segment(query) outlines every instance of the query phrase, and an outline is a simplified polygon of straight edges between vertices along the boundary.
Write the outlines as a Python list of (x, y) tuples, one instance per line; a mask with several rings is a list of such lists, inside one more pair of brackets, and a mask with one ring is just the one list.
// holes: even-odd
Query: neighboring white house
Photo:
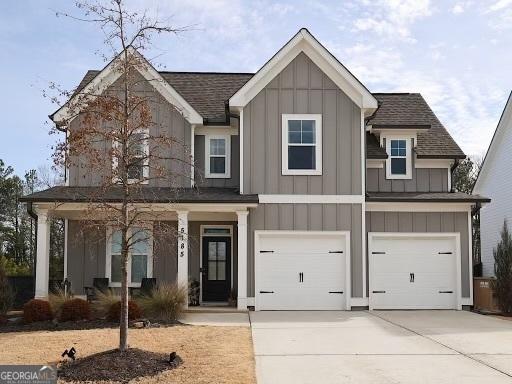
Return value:
[(491, 203), (484, 206), (481, 210), (481, 254), (484, 276), (494, 276), (494, 262), (493, 251), (499, 240), (502, 227), (505, 219), (512, 227), (512, 92), (511, 92), (492, 139), (473, 190), (474, 194), (482, 194), (491, 199)]

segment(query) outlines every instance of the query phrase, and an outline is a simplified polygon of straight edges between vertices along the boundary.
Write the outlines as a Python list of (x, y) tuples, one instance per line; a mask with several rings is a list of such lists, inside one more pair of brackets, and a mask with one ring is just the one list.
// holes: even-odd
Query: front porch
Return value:
[[(150, 244), (136, 255), (129, 262), (129, 287), (138, 287), (142, 278), (155, 278), (157, 283), (175, 283), (187, 287), (192, 280), (199, 284), (199, 305), (206, 307), (227, 307), (229, 298), (236, 300), (237, 310), (247, 310), (247, 219), (250, 207), (256, 207), (256, 203), (181, 203), (171, 204), (159, 203), (143, 204), (147, 208), (148, 228), (152, 234)], [(63, 202), (59, 203), (33, 202), (30, 209), (37, 215), (37, 248), (35, 298), (48, 298), (48, 290), (50, 218), (60, 218), (65, 220), (64, 278), (71, 282), (71, 290), (76, 295), (84, 295), (84, 287), (92, 287), (94, 278), (108, 278), (110, 287), (119, 286), (114, 268), (115, 254), (111, 240), (113, 236), (111, 229), (99, 218), (96, 226), (91, 226), (90, 212), (86, 215), (88, 203)], [(163, 224), (174, 230), (161, 233), (157, 230)]]

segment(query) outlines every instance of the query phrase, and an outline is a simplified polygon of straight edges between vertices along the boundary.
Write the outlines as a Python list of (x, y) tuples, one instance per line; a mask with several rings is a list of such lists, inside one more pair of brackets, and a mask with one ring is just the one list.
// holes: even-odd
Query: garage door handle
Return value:
[(259, 291), (260, 294), (274, 293), (274, 291)]
[(386, 291), (382, 290), (384, 291), (372, 291), (372, 293), (386, 293)]
[(343, 251), (329, 251), (330, 254), (343, 254)]
[(342, 294), (345, 292), (341, 291), (329, 291), (329, 294)]
[(260, 253), (274, 253), (274, 251), (272, 250), (261, 250)]
[(453, 291), (439, 291), (439, 293), (453, 293)]
[(385, 252), (375, 251), (376, 252), (372, 252), (372, 254), (385, 254)]
[(451, 254), (452, 254), (452, 252), (438, 252), (439, 255), (448, 254), (446, 255)]

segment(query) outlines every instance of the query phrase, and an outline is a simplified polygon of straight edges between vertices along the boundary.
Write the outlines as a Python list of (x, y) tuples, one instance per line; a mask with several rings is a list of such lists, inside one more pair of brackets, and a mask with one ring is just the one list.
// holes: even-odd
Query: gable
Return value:
[(299, 54), (303, 53), (323, 71), (359, 108), (367, 110), (368, 115), (372, 113), (378, 106), (377, 101), (364, 85), (325, 48), (311, 35), (307, 29), (301, 29), (293, 38), (270, 59), (251, 79), (230, 98), (229, 103), (230, 107), (235, 108), (241, 108), (248, 104), (252, 99), (295, 59)]
[(484, 189), (491, 183), (495, 182), (502, 183), (506, 180), (493, 180), (493, 170), (499, 166), (507, 168), (507, 176), (511, 166), (510, 149), (512, 146), (512, 91), (508, 99), (499, 121), (484, 159), (479, 173), (473, 189), (473, 193), (485, 193)]
[[(121, 71), (116, 70), (116, 66), (120, 64), (122, 52), (98, 73), (85, 85), (77, 92), (58, 110), (49, 117), (58, 125), (65, 125), (75, 118), (72, 114), (70, 107), (73, 103), (85, 104), (96, 96), (101, 94), (117, 80), (121, 77)], [(144, 57), (130, 46), (127, 50), (129, 55), (134, 55), (142, 61), (143, 65), (137, 69), (142, 76), (170, 103), (177, 108), (187, 121), (191, 124), (203, 124), (203, 119), (199, 114), (161, 75)]]

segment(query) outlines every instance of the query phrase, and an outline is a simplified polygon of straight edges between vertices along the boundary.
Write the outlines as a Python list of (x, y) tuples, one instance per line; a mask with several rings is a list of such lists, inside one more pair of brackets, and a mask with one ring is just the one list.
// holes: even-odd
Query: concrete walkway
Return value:
[(234, 312), (228, 313), (217, 312), (219, 313), (209, 312), (189, 312), (184, 314), (180, 317), (180, 321), (186, 324), (194, 325), (215, 326), (250, 327), (249, 317), (248, 312), (242, 312), (238, 313)]
[(462, 311), (376, 311), (371, 312), (250, 312), (258, 384), (292, 384), (389, 383), (426, 384), (461, 383), (468, 384), (479, 383), (512, 383), (512, 322)]

